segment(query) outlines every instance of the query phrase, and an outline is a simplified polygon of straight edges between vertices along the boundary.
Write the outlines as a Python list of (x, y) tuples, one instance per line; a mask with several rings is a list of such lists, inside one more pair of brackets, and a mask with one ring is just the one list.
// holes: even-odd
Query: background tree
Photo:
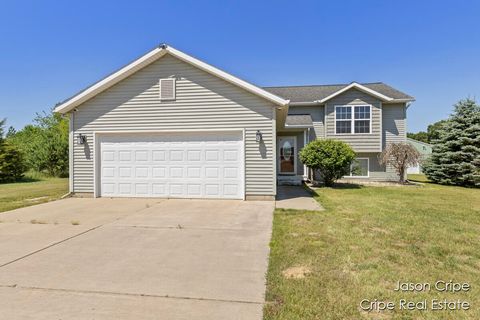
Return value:
[(62, 177), (68, 175), (68, 120), (57, 114), (52, 113), (48, 114), (44, 112), (37, 115), (34, 120), (34, 124), (25, 126), (22, 130), (11, 134), (8, 139), (11, 143), (19, 148), (25, 156), (25, 161), (28, 168), (32, 170), (45, 173), (49, 175)]
[(6, 120), (4, 119), (0, 121), (0, 182), (10, 182), (15, 181), (23, 177), (23, 173), (25, 172), (26, 168), (23, 160), (22, 153), (14, 146), (7, 141), (4, 137), (4, 127)]
[(429, 143), (429, 140), (428, 133), (423, 131), (420, 131), (416, 133), (407, 133), (407, 136), (408, 138), (423, 142), (428, 143)]
[(440, 137), (440, 132), (442, 129), (445, 124), (446, 126), (446, 124), (448, 120), (441, 120), (432, 124), (427, 127), (427, 131), (428, 143), (432, 143)]
[(390, 166), (394, 168), (399, 178), (399, 183), (405, 183), (406, 171), (409, 166), (413, 166), (417, 164), (420, 159), (420, 154), (414, 147), (409, 144), (405, 143), (392, 143), (387, 145), (383, 152), (379, 156), (379, 160), (380, 164)]
[(454, 107), (454, 113), (442, 125), (438, 132), (438, 139), (435, 139), (431, 157), (424, 165), (424, 171), (428, 178), (433, 181), (438, 183), (465, 186), (480, 186), (480, 107), (474, 100), (466, 99), (458, 102)]
[(319, 170), (321, 176), (326, 186), (333, 186), (334, 182), (350, 172), (350, 166), (355, 158), (355, 154), (352, 148), (344, 142), (331, 139), (322, 139), (309, 142), (300, 152), (299, 157), (302, 163), (314, 170)]
[(439, 137), (439, 130), (446, 124), (447, 120), (441, 120), (427, 126), (427, 132), (423, 131), (420, 131), (416, 133), (407, 133), (407, 137), (415, 140), (427, 143), (433, 143), (433, 141), (438, 139)]

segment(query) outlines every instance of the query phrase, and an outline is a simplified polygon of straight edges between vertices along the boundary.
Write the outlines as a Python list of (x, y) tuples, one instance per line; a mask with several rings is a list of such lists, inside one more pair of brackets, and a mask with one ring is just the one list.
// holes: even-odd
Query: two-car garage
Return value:
[(166, 45), (161, 45), (55, 107), (55, 112), (69, 116), (69, 188), (71, 195), (81, 197), (131, 197), (272, 200), (276, 193), (276, 128), (281, 126), (288, 112), (288, 101), (264, 89), (251, 84)]
[(95, 169), (96, 173), (96, 195), (106, 197), (147, 197), (244, 199), (244, 145), (243, 131), (212, 131), (208, 132), (143, 133), (101, 133), (96, 135), (96, 143), (97, 153)]

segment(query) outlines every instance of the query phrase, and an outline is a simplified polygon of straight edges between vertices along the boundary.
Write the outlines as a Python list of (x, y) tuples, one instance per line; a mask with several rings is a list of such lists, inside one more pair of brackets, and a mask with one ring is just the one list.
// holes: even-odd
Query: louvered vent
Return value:
[(176, 96), (175, 97), (176, 86), (175, 79), (171, 78), (166, 78), (168, 79), (160, 79), (159, 84), (160, 91), (159, 94), (160, 100), (175, 100)]

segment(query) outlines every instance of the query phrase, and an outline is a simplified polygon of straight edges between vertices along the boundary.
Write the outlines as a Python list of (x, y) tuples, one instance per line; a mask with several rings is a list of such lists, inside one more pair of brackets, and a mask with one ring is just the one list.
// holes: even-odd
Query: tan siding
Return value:
[(289, 106), (289, 114), (294, 115), (308, 114), (311, 115), (313, 124), (313, 130), (310, 131), (310, 141), (316, 139), (320, 138), (324, 138), (325, 133), (324, 130), (324, 105), (320, 106)]
[[(81, 105), (75, 115), (74, 134), (82, 133), (87, 136), (87, 146), (74, 145), (74, 192), (93, 192), (93, 131), (99, 131), (178, 130), (245, 129), (246, 195), (275, 195), (275, 178), (273, 153), (274, 125), (272, 104), (267, 101), (177, 59), (167, 55)], [(160, 102), (159, 97), (159, 78), (176, 77), (176, 101)], [(262, 132), (264, 145), (259, 145), (255, 140), (255, 134), (258, 129)]]
[[(346, 142), (351, 145), (356, 152), (377, 152), (381, 150), (381, 123), (382, 115), (381, 102), (375, 98), (360, 91), (355, 89), (351, 89), (328, 101), (326, 105), (326, 137), (328, 138), (341, 140)], [(372, 132), (369, 134), (335, 134), (335, 105), (354, 105), (356, 104), (368, 104), (372, 105)]]

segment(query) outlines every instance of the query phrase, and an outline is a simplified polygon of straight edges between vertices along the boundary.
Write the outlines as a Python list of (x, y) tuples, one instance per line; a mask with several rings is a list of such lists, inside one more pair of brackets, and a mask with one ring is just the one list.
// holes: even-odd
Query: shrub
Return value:
[(355, 158), (355, 154), (352, 148), (347, 143), (337, 140), (329, 139), (313, 140), (305, 146), (300, 152), (299, 155), (301, 162), (311, 169), (318, 170), (326, 186), (332, 186), (334, 182), (350, 172), (350, 166)]
[(17, 150), (14, 146), (6, 142), (4, 142), (0, 149), (0, 182), (13, 182), (18, 180), (22, 178), (25, 171), (26, 171), (26, 167), (24, 163), (23, 157), (21, 152)]

